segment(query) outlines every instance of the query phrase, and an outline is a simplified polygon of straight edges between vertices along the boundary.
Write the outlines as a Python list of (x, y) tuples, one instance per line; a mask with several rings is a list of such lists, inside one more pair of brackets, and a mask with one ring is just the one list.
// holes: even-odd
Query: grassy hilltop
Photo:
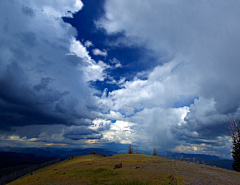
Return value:
[[(68, 159), (63, 161), (38, 170), (34, 173), (26, 175), (8, 184), (11, 185), (25, 185), (48, 184), (56, 185), (75, 184), (115, 184), (119, 185), (124, 184), (189, 184), (191, 183), (196, 184), (238, 184), (240, 181), (240, 174), (237, 172), (210, 166), (201, 165), (194, 163), (184, 161), (170, 160), (160, 157), (147, 155), (135, 154), (128, 154), (116, 155), (109, 157), (105, 157), (98, 155), (91, 154), (91, 155), (78, 156), (70, 160)], [(122, 163), (122, 168), (113, 169), (114, 165), (119, 163)]]

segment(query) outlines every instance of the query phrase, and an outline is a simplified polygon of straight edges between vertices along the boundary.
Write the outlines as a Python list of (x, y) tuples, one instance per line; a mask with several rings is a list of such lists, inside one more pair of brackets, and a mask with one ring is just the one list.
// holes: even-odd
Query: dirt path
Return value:
[(240, 173), (238, 172), (228, 170), (220, 168), (214, 167), (209, 166), (185, 161), (171, 160), (162, 159), (160, 160), (155, 160), (147, 164), (142, 163), (142, 170), (150, 171), (153, 174), (157, 173), (168, 174), (178, 175), (182, 176), (186, 178), (188, 182), (187, 184), (194, 185), (210, 184), (217, 185), (240, 185)]

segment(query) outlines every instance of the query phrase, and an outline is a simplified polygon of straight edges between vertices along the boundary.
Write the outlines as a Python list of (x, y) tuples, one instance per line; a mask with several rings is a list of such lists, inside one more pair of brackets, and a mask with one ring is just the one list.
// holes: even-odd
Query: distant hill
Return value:
[(56, 155), (62, 157), (68, 158), (72, 156), (72, 155), (75, 156), (91, 154), (91, 152), (95, 152), (94, 151), (98, 154), (101, 154), (102, 153), (106, 155), (106, 156), (119, 154), (119, 152), (109, 150), (98, 148), (89, 148), (85, 149), (78, 149), (70, 151), (57, 150), (51, 154)]
[(233, 160), (224, 159), (218, 158), (220, 157), (213, 155), (199, 154), (195, 154), (177, 153), (167, 152), (166, 155), (159, 155), (159, 156), (173, 159), (177, 159), (179, 160), (184, 159), (185, 161), (194, 162), (196, 163), (209, 165), (213, 166), (213, 165), (218, 167), (223, 168), (230, 170), (234, 170), (232, 168), (232, 164)]
[(12, 152), (23, 153), (31, 153), (37, 156), (50, 157), (52, 157), (53, 156), (50, 151), (39, 148), (31, 148), (15, 147), (0, 147), (0, 151)]
[[(198, 154), (194, 154), (180, 153), (176, 153), (168, 152), (165, 154), (169, 157), (170, 156), (173, 158), (194, 158), (209, 159), (214, 159), (219, 160), (222, 158), (218, 158), (220, 157), (214, 155)], [(162, 154), (161, 156), (163, 156)]]
[(37, 156), (50, 157), (62, 157), (67, 158), (73, 156), (85, 155), (89, 154), (94, 151), (98, 153), (97, 154), (103, 153), (108, 156), (112, 154), (112, 155), (119, 154), (119, 152), (115, 151), (108, 150), (100, 148), (95, 148), (77, 149), (73, 149), (55, 148), (51, 148), (51, 150), (49, 150), (46, 148), (31, 148), (13, 147), (0, 147), (0, 151), (10, 152), (25, 153), (25, 154), (29, 153), (33, 154)]

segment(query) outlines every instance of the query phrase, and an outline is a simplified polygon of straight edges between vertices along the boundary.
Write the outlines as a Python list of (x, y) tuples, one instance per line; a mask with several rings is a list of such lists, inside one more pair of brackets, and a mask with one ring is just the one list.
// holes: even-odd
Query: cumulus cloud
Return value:
[(87, 40), (86, 42), (85, 40), (84, 46), (88, 48), (88, 47), (93, 46), (94, 46), (91, 41)]
[(128, 121), (123, 121), (117, 120), (117, 121), (113, 123), (109, 120), (103, 119), (97, 119), (93, 121), (93, 125), (90, 128), (93, 130), (97, 130), (102, 134), (102, 138), (101, 141), (105, 143), (112, 143), (112, 142), (124, 144), (129, 144), (134, 142), (137, 141), (137, 138), (134, 132), (135, 132), (134, 125), (135, 127), (135, 124)]
[(81, 58), (85, 58), (87, 59), (86, 61), (90, 60), (91, 59), (89, 55), (88, 56), (88, 51), (86, 49), (80, 42), (81, 41), (77, 41), (76, 38), (73, 37), (72, 40), (72, 42), (70, 46), (70, 51), (75, 54), (79, 57)]
[(107, 56), (107, 51), (106, 50), (102, 51), (96, 48), (97, 49), (93, 49), (92, 51), (94, 55), (96, 55)]
[[(222, 137), (226, 131), (224, 124), (229, 117), (235, 115), (239, 108), (240, 97), (239, 94), (240, 87), (238, 84), (239, 74), (238, 70), (240, 66), (239, 41), (240, 28), (238, 18), (240, 15), (237, 10), (240, 6), (239, 1), (220, 1), (216, 2), (202, 1), (195, 2), (183, 1), (153, 1), (155, 2), (119, 1), (107, 1), (105, 5), (105, 17), (96, 22), (97, 26), (103, 28), (110, 34), (118, 33), (120, 32), (125, 34), (125, 39), (116, 41), (117, 45), (123, 44), (129, 47), (142, 45), (160, 55), (166, 55), (165, 58), (170, 58), (163, 65), (157, 66), (147, 75), (147, 79), (143, 80), (139, 79), (137, 75), (133, 81), (128, 81), (122, 84), (123, 89), (112, 91), (109, 96), (101, 100), (103, 104), (117, 111), (124, 110), (125, 105), (134, 107), (135, 110), (145, 112), (143, 111), (157, 107), (167, 110), (177, 107), (189, 106), (189, 111), (185, 117), (185, 124), (179, 125), (175, 119), (175, 126), (169, 127), (166, 133), (171, 132), (171, 136), (174, 137), (175, 142), (172, 146), (179, 144), (178, 141), (183, 141), (190, 144), (208, 144), (210, 141), (217, 140), (211, 144), (216, 145), (228, 146)], [(148, 123), (154, 128), (158, 126), (153, 121)], [(153, 138), (160, 137), (158, 133), (154, 133)], [(165, 114), (163, 117), (158, 117), (158, 120), (167, 118)], [(159, 139), (159, 146), (164, 145)], [(151, 121), (153, 114), (148, 116)]]
[[(71, 131), (63, 131), (65, 126), (87, 126), (91, 125), (91, 120), (96, 119), (98, 107), (94, 94), (98, 91), (89, 87), (88, 80), (103, 80), (105, 75), (103, 71), (108, 66), (103, 63), (96, 63), (88, 54), (86, 47), (81, 42), (76, 40), (77, 31), (69, 24), (63, 22), (62, 17), (72, 17), (72, 14), (80, 10), (83, 6), (82, 2), (78, 0), (62, 1), (0, 1), (0, 20), (3, 24), (0, 27), (1, 36), (0, 41), (0, 109), (2, 110), (0, 114), (1, 121), (0, 128), (2, 133), (8, 133), (6, 137), (16, 136), (26, 142), (30, 142), (31, 137), (35, 137), (34, 141), (51, 142), (62, 142), (71, 143), (71, 140), (78, 138), (71, 137)], [(22, 128), (27, 129), (28, 127), (34, 129), (41, 128), (41, 133), (25, 134)], [(48, 129), (52, 126), (57, 132), (49, 134)], [(88, 137), (100, 137), (100, 135), (96, 135)], [(55, 125), (62, 129), (56, 129)], [(81, 139), (81, 131), (78, 139)], [(65, 136), (70, 139), (66, 140)]]
[[(225, 124), (231, 116), (236, 116), (239, 110), (240, 94), (239, 78), (240, 38), (239, 9), (240, 3), (234, 0), (228, 1), (221, 0), (217, 2), (202, 1), (196, 2), (182, 1), (136, 1), (118, 0), (105, 1), (105, 15), (94, 23), (111, 36), (121, 33), (120, 39), (109, 40), (108, 44), (115, 47), (140, 48), (149, 52), (149, 58), (153, 59), (142, 66), (152, 65), (152, 69), (139, 72), (131, 81), (127, 76), (120, 76), (116, 78), (107, 74), (108, 69), (117, 70), (125, 69), (122, 63), (116, 58), (106, 61), (96, 61), (91, 58), (88, 50), (93, 44), (88, 40), (83, 43), (76, 39), (77, 31), (71, 25), (64, 22), (61, 17), (73, 17), (72, 14), (80, 10), (83, 6), (82, 1), (76, 0), (45, 1), (0, 1), (0, 34), (0, 96), (1, 140), (6, 142), (15, 141), (16, 145), (26, 142), (32, 146), (37, 142), (44, 144), (54, 143), (65, 144), (87, 144), (111, 142), (126, 144), (130, 143), (148, 145), (181, 151), (209, 153), (212, 149), (217, 154), (229, 153), (229, 145), (225, 136), (226, 131)], [(100, 93), (95, 89), (89, 87), (88, 82), (97, 82), (118, 85), (118, 90), (109, 91), (105, 89), (100, 97), (93, 96)], [(108, 56), (109, 52), (96, 48), (92, 50), (93, 55)], [(137, 68), (134, 62), (132, 67)]]

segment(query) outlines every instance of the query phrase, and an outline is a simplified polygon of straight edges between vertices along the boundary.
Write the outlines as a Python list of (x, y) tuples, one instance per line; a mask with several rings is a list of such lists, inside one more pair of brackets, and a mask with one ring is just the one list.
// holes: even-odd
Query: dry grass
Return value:
[[(66, 160), (39, 170), (33, 175), (28, 174), (9, 184), (14, 185), (20, 184), (29, 185), (44, 184), (48, 185), (85, 184), (110, 184), (121, 185), (125, 184), (132, 185), (157, 184), (168, 184), (171, 182), (179, 185), (184, 184), (202, 184), (208, 183), (213, 184), (221, 182), (220, 184), (234, 184), (236, 182), (240, 182), (239, 175), (237, 173), (219, 168), (200, 165), (183, 161), (175, 161), (155, 156), (136, 154), (125, 154), (108, 157), (104, 157), (91, 154), (93, 155), (88, 155), (76, 157), (72, 160)], [(113, 169), (114, 165), (121, 162), (124, 167), (117, 169)], [(224, 175), (231, 178), (230, 180), (225, 178)]]

